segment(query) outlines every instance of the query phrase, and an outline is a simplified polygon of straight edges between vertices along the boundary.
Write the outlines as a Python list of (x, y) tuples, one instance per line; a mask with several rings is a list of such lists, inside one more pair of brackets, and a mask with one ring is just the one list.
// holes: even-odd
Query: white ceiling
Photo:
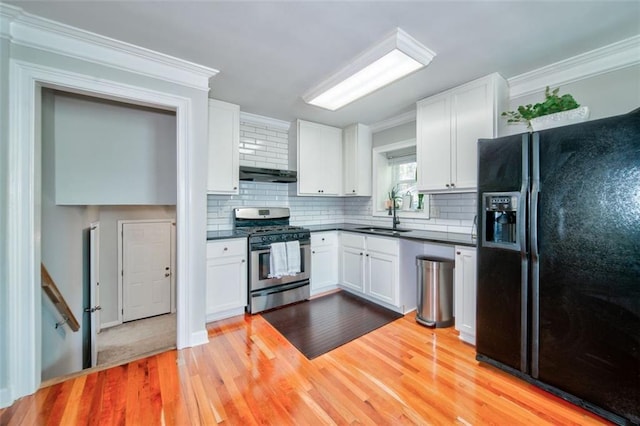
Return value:
[[(220, 70), (210, 83), (210, 97), (238, 104), (242, 111), (288, 121), (300, 118), (342, 127), (355, 122), (371, 124), (413, 109), (417, 100), (493, 72), (498, 72), (508, 78), (635, 35), (640, 34), (640, 1), (339, 1), (96, 1), (6, 1), (34, 14)], [(371, 95), (333, 112), (305, 104), (301, 98), (303, 94), (396, 27), (400, 27), (437, 54), (428, 67)]]

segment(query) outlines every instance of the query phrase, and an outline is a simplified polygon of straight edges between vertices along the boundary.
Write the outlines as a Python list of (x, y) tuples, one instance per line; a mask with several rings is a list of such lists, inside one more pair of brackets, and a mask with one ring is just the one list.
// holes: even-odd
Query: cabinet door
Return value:
[(239, 186), (239, 106), (215, 100), (209, 100), (209, 115), (208, 120), (209, 124), (208, 143), (208, 178), (207, 189), (209, 193), (237, 194)]
[(320, 163), (316, 165), (316, 169), (319, 174), (323, 189), (322, 195), (331, 195), (336, 196), (342, 194), (342, 129), (332, 127), (328, 126), (324, 126), (323, 130), (322, 151), (323, 155)]
[(241, 308), (247, 305), (247, 265), (243, 256), (228, 256), (230, 257), (214, 258), (207, 259), (207, 268), (206, 314), (208, 315), (217, 313), (236, 308)]
[(298, 120), (298, 194), (303, 195), (315, 195), (319, 196), (328, 195), (335, 196), (341, 194), (342, 178), (342, 130), (334, 127)]
[(451, 113), (450, 98), (446, 95), (418, 103), (417, 108), (417, 159), (418, 189), (422, 191), (443, 191), (449, 189), (452, 181), (450, 172), (451, 166)]
[(364, 196), (371, 196), (372, 190), (372, 136), (369, 127), (361, 124), (355, 124), (343, 129), (343, 194), (347, 196), (351, 195)]
[(350, 247), (342, 247), (341, 252), (342, 278), (341, 283), (345, 288), (353, 290), (360, 293), (364, 293), (364, 250)]
[(320, 195), (322, 190), (322, 184), (321, 175), (323, 151), (322, 142), (323, 133), (320, 125), (303, 121), (298, 121), (298, 191), (300, 194), (315, 195)]
[(312, 247), (312, 259), (311, 274), (311, 295), (316, 294), (322, 291), (323, 288), (335, 286), (338, 282), (338, 262), (337, 247), (333, 246), (322, 246), (317, 248)]
[(366, 293), (372, 297), (395, 306), (398, 304), (398, 256), (393, 256), (388, 254), (373, 252), (366, 253), (368, 287)]
[(455, 327), (460, 333), (460, 339), (475, 346), (476, 322), (476, 252), (474, 248), (460, 247), (456, 247), (455, 268)]
[(452, 179), (453, 189), (460, 190), (470, 189), (475, 190), (477, 186), (477, 139), (482, 138), (493, 138), (492, 99), (491, 83), (485, 80), (453, 94), (452, 100), (454, 143), (452, 143)]

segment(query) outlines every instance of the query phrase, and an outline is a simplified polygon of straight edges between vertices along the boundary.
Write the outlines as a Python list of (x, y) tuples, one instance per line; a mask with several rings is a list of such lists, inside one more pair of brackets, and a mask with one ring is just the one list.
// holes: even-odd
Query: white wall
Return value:
[[(2, 18), (0, 18), (0, 95), (0, 116), (0, 184), (0, 206), (0, 231), (0, 235), (7, 236), (6, 204), (7, 196), (7, 172), (9, 163), (7, 158), (8, 136), (9, 128), (8, 107), (9, 97), (4, 95), (8, 92), (9, 41), (3, 37), (3, 32), (8, 29), (3, 27)], [(9, 284), (7, 273), (6, 239), (2, 238), (0, 245), (0, 324), (8, 324), (8, 288)], [(1, 361), (0, 366), (0, 408), (10, 402), (10, 394), (6, 361)], [(8, 354), (8, 339), (6, 327), (0, 327), (0, 354)]]
[[(570, 92), (580, 105), (590, 107), (590, 120), (598, 119), (623, 114), (640, 107), (640, 65), (609, 72), (568, 84), (560, 86), (559, 96)], [(537, 93), (510, 99), (509, 110), (516, 110), (518, 106), (538, 103), (544, 101), (544, 88)], [(512, 124), (505, 126), (504, 135), (520, 133), (526, 131), (526, 126), (522, 124)]]
[(161, 110), (128, 105), (117, 102), (60, 92), (56, 92), (54, 121), (56, 174), (55, 179), (55, 199), (57, 204), (68, 205), (114, 205), (133, 204), (152, 205), (176, 204), (176, 128), (175, 113)]
[(377, 132), (373, 134), (373, 147), (377, 147), (401, 141), (404, 141), (416, 138), (416, 121), (414, 120), (409, 122)]

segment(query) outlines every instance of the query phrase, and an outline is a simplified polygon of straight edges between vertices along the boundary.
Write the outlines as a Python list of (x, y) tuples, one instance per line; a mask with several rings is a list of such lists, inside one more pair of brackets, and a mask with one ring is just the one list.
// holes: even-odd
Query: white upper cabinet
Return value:
[(297, 145), (298, 195), (312, 196), (337, 196), (342, 194), (342, 129), (321, 124), (297, 120)]
[(239, 186), (239, 120), (240, 110), (239, 106), (224, 102), (209, 99), (209, 108), (208, 163), (208, 180), (207, 189), (209, 193), (224, 194), (237, 194)]
[(477, 187), (477, 140), (481, 138), (493, 138), (498, 135), (499, 115), (508, 102), (508, 84), (498, 73), (490, 75), (418, 102), (417, 107), (417, 138), (418, 190), (425, 192), (468, 192), (475, 191)]
[(344, 196), (372, 196), (372, 133), (368, 126), (361, 124), (353, 124), (343, 130), (343, 159), (344, 163), (343, 170), (343, 178), (344, 182), (343, 189)]

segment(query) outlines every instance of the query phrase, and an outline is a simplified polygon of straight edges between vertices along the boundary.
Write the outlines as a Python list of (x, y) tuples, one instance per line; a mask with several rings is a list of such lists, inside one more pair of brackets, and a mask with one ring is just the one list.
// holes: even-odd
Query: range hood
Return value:
[(297, 172), (295, 171), (263, 168), (244, 166), (240, 166), (239, 180), (244, 181), (265, 182), (288, 183), (297, 182)]

